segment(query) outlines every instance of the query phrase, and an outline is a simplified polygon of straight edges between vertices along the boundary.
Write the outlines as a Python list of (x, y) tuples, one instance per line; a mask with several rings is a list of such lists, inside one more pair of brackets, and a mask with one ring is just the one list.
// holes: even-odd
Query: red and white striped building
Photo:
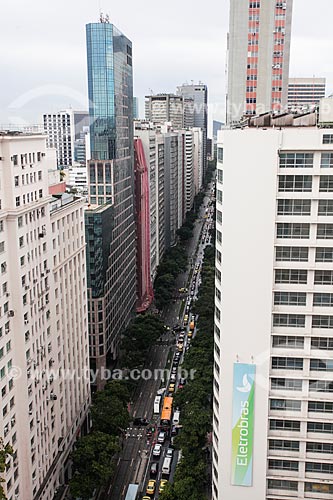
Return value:
[(231, 124), (240, 120), (243, 115), (254, 115), (269, 111), (279, 112), (287, 108), (292, 10), (293, 0), (286, 0), (282, 2), (271, 0), (259, 0), (255, 1), (243, 0), (230, 0), (230, 13), (228, 43), (228, 78), (227, 101), (227, 124)]

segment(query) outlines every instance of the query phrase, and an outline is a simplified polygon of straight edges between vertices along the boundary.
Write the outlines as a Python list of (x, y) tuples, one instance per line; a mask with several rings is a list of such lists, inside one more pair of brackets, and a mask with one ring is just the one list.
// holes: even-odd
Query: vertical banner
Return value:
[(232, 428), (232, 476), (231, 481), (233, 485), (240, 486), (252, 486), (253, 448), (254, 416), (255, 373), (257, 367), (253, 364), (249, 364), (235, 363), (233, 371), (233, 405)]

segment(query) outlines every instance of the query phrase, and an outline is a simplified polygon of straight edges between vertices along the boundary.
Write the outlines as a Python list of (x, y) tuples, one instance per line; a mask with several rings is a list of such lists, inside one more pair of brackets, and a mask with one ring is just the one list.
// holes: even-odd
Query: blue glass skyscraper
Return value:
[(101, 22), (86, 25), (91, 152), (91, 159), (88, 164), (88, 184), (90, 208), (86, 212), (86, 225), (90, 346), (90, 355), (92, 368), (101, 369), (102, 366), (108, 366), (117, 355), (120, 333), (129, 323), (136, 301), (136, 248), (134, 214), (134, 176), (132, 44), (119, 30), (106, 19), (101, 18)]

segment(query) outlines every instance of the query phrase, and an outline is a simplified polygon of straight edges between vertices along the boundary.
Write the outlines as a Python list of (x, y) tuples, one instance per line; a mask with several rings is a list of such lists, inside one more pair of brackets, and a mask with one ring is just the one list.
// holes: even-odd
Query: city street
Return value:
[[(104, 499), (112, 500), (124, 500), (130, 482), (144, 485), (152, 450), (152, 442), (156, 436), (148, 439), (145, 427), (132, 427), (126, 430), (123, 442), (123, 448), (118, 459), (112, 483)], [(163, 384), (160, 378), (156, 379), (154, 377), (148, 380), (141, 380), (134, 395), (130, 410), (132, 418), (138, 417), (147, 418), (152, 424), (156, 422), (157, 416), (153, 417), (153, 410), (154, 400), (158, 390), (162, 387), (166, 387), (168, 381)], [(203, 246), (200, 237), (205, 218), (205, 207), (210, 199), (206, 196), (200, 211), (199, 217), (194, 224), (193, 235), (187, 246), (187, 252), (190, 264), (185, 272), (177, 277), (176, 289), (187, 286), (189, 277), (197, 258), (196, 252), (197, 248), (199, 256), (203, 251)], [(145, 367), (152, 371), (156, 369), (170, 368), (171, 363), (167, 364), (170, 348), (175, 349), (175, 338), (171, 330), (163, 337), (163, 343), (153, 346), (150, 350)], [(179, 314), (182, 300), (186, 301), (187, 294), (184, 294), (184, 298), (179, 298), (164, 311), (162, 317), (166, 325), (171, 327), (180, 321)], [(172, 481), (178, 458), (178, 452), (175, 451), (170, 477)], [(163, 447), (160, 463), (161, 465), (167, 448)], [(159, 471), (156, 479), (161, 479), (161, 471)], [(196, 282), (195, 295), (197, 294), (198, 280)], [(157, 492), (155, 498), (159, 497)]]

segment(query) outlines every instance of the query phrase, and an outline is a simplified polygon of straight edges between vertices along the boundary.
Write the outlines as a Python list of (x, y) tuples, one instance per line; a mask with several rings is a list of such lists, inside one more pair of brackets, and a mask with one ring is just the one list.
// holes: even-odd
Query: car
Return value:
[(160, 482), (159, 487), (159, 493), (162, 493), (164, 491), (165, 487), (168, 482), (168, 480), (164, 479), (163, 478)]
[(188, 333), (188, 337), (189, 339), (192, 338), (193, 334), (194, 333), (190, 330)]
[(149, 497), (145, 495), (145, 496), (142, 497), (142, 500), (151, 500), (151, 497)]
[(175, 358), (180, 358), (181, 357), (181, 353), (177, 352), (175, 354)]
[[(165, 442), (166, 436), (166, 432), (164, 431), (160, 431), (157, 437), (157, 442), (163, 444)], [(170, 387), (169, 390), (170, 392)]]
[(154, 428), (152, 427), (148, 427), (146, 431), (146, 435), (147, 437), (151, 437), (154, 431)]
[(158, 462), (152, 462), (150, 468), (150, 473), (152, 476), (156, 476), (158, 471), (158, 464), (159, 466)]
[(173, 393), (175, 390), (175, 385), (176, 384), (172, 383), (169, 385), (169, 393)]
[(135, 419), (134, 417), (133, 424), (135, 426), (147, 426), (149, 424), (149, 420), (148, 420), (145, 418), (140, 417), (136, 417)]
[(160, 457), (162, 448), (162, 445), (158, 443), (157, 442), (154, 446), (153, 451), (153, 456), (156, 457)]
[(177, 349), (178, 347), (178, 352), (181, 353), (183, 352), (184, 346), (183, 344), (178, 344)]
[(166, 457), (168, 457), (172, 458), (173, 456), (174, 450), (172, 448), (168, 448), (166, 453)]
[(186, 306), (185, 310), (187, 314), (189, 312), (190, 308), (190, 306)]
[(146, 489), (146, 493), (149, 495), (153, 495), (155, 493), (156, 485), (156, 480), (149, 479), (148, 484)]
[(173, 366), (171, 372), (171, 374), (176, 374), (177, 372), (177, 367)]
[(171, 436), (176, 436), (178, 432), (178, 430), (176, 426), (174, 424), (171, 429)]
[(175, 381), (176, 383), (176, 377), (177, 379), (176, 374), (171, 374), (170, 379), (170, 381), (174, 383)]
[(176, 367), (178, 367), (180, 361), (179, 358), (175, 358), (173, 362), (173, 366)]

